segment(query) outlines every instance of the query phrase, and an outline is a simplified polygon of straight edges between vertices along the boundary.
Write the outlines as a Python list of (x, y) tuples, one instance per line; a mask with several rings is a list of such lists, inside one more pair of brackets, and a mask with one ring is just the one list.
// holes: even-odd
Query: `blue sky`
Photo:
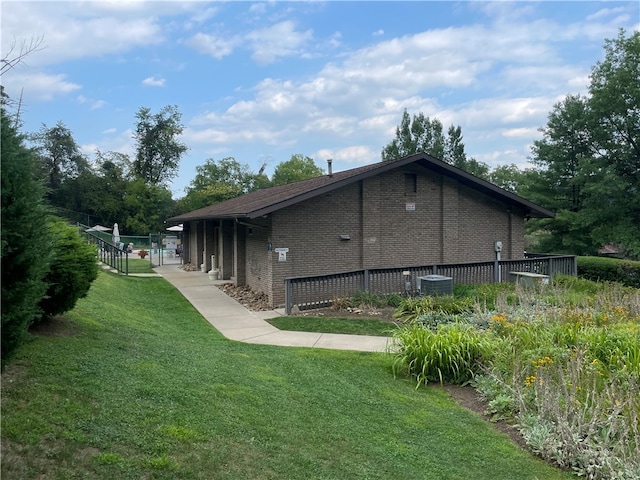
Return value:
[(131, 136), (138, 108), (147, 106), (155, 113), (166, 105), (178, 105), (185, 129), (181, 140), (190, 147), (171, 186), (177, 199), (195, 176), (195, 168), (206, 160), (232, 157), (256, 170), (267, 161), (267, 175), (279, 163), (298, 153), (311, 157), (324, 169), (327, 157), (334, 159), (334, 172), (379, 161), (381, 149), (393, 139), (404, 109), (462, 127), (467, 154), (494, 167), (510, 163), (525, 168), (531, 147), (554, 104), (568, 94), (586, 93), (591, 67), (602, 58), (604, 39), (616, 37), (619, 27), (629, 31), (640, 29), (640, 2), (481, 2), (471, 1), (449, 2), (280, 2), (159, 2), (131, 1), (37, 2), (4, 0), (2, 4), (2, 57), (12, 45), (43, 37), (43, 47), (1, 78), (7, 92), (15, 100), (23, 93), (22, 129), (29, 133), (62, 120), (90, 160), (97, 149), (135, 155)]

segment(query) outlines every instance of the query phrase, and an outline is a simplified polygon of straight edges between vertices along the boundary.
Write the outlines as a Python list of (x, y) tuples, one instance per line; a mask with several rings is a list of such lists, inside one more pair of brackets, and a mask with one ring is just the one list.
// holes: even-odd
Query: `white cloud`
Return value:
[[(29, 56), (30, 65), (37, 66), (52, 64), (66, 60), (101, 56), (107, 54), (130, 51), (136, 47), (157, 44), (164, 38), (156, 16), (150, 14), (153, 6), (140, 4), (133, 11), (120, 2), (115, 2), (111, 5), (95, 2), (76, 3), (72, 2), (39, 2), (37, 9), (29, 2), (11, 2), (11, 8), (3, 8), (2, 43), (6, 44), (14, 39), (23, 39), (43, 35), (46, 48)], [(105, 15), (104, 8), (111, 6), (109, 15)]]
[(163, 78), (156, 78), (152, 76), (153, 77), (148, 77), (143, 80), (142, 83), (143, 85), (153, 87), (164, 87), (166, 82), (167, 81)]
[(350, 164), (356, 163), (363, 164), (368, 164), (380, 160), (380, 151), (373, 151), (370, 146), (364, 145), (356, 145), (335, 149), (333, 155), (334, 161), (338, 161), (343, 163)]
[(303, 32), (296, 31), (295, 24), (293, 21), (283, 21), (266, 28), (255, 30), (247, 34), (245, 38), (249, 42), (250, 47), (253, 52), (252, 58), (260, 64), (268, 64), (274, 62), (277, 58), (295, 55), (299, 55), (304, 52), (304, 48), (313, 37), (313, 30), (307, 30)]
[(188, 39), (184, 41), (185, 44), (200, 53), (208, 55), (218, 60), (233, 53), (234, 50), (237, 45), (239, 40), (235, 37), (227, 38), (225, 37), (201, 33), (197, 33)]
[(66, 74), (50, 74), (39, 72), (26, 71), (21, 69), (14, 69), (7, 74), (3, 75), (3, 84), (6, 89), (9, 96), (15, 99), (19, 98), (22, 92), (31, 101), (50, 101), (57, 96), (69, 94), (82, 88), (79, 84), (68, 81)]
[(536, 137), (538, 134), (538, 128), (528, 127), (526, 128), (518, 128), (506, 129), (502, 131), (502, 136), (509, 138), (519, 138), (530, 139)]
[(91, 110), (96, 110), (102, 108), (107, 105), (107, 102), (103, 100), (97, 100), (89, 98), (83, 95), (79, 95), (76, 100), (81, 104), (87, 104)]

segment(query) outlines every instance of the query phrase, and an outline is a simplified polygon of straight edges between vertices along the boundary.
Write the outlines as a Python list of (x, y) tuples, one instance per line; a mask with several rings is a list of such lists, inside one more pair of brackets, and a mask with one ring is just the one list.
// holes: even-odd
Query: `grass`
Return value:
[(377, 318), (353, 318), (304, 316), (300, 317), (294, 316), (284, 316), (271, 319), (267, 321), (280, 330), (313, 332), (379, 336), (391, 336), (393, 332), (397, 329), (397, 326), (389, 321)]
[(155, 273), (152, 267), (152, 265), (149, 259), (144, 259), (136, 258), (136, 256), (130, 255), (128, 259), (128, 265), (129, 273)]
[(88, 296), (44, 335), (35, 336), (19, 350), (2, 377), (2, 478), (93, 479), (340, 479), (462, 479), (566, 479), (572, 476), (550, 466), (510, 442), (477, 415), (457, 406), (440, 388), (416, 390), (413, 380), (393, 378), (391, 357), (382, 354), (251, 345), (230, 341), (211, 328), (180, 294), (162, 278), (129, 278), (101, 272)]

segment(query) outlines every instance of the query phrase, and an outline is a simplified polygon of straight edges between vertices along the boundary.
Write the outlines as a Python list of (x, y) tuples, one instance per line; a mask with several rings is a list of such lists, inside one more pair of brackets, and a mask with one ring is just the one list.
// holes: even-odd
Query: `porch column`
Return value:
[(247, 227), (234, 222), (234, 263), (235, 269), (234, 276), (236, 280), (236, 285), (246, 285), (246, 235)]
[(198, 220), (200, 221), (196, 221), (196, 250), (194, 253), (193, 251), (196, 262), (196, 265), (199, 269), (204, 260), (203, 256), (203, 252), (205, 248), (204, 243), (204, 226), (205, 222), (202, 220)]
[(222, 275), (222, 279), (230, 279), (234, 274), (234, 267), (233, 263), (234, 259), (234, 229), (233, 220), (220, 220), (219, 239), (220, 254), (219, 265), (220, 271)]
[(205, 258), (203, 263), (205, 263), (207, 272), (214, 268), (211, 262), (211, 256), (216, 254), (214, 246), (214, 226), (215, 222), (204, 220), (204, 227), (205, 235), (204, 242)]

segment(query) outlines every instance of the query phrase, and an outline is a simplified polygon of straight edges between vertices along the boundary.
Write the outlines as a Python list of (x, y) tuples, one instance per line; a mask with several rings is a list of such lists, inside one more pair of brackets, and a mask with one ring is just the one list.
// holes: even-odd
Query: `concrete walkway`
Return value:
[(377, 352), (385, 352), (391, 344), (391, 339), (387, 337), (286, 331), (279, 330), (264, 320), (284, 315), (284, 310), (275, 310), (260, 312), (250, 311), (216, 287), (228, 281), (211, 281), (206, 273), (195, 271), (184, 271), (175, 264), (156, 267), (154, 270), (177, 288), (183, 295), (204, 317), (216, 329), (227, 338), (247, 343), (284, 346), (291, 346)]

